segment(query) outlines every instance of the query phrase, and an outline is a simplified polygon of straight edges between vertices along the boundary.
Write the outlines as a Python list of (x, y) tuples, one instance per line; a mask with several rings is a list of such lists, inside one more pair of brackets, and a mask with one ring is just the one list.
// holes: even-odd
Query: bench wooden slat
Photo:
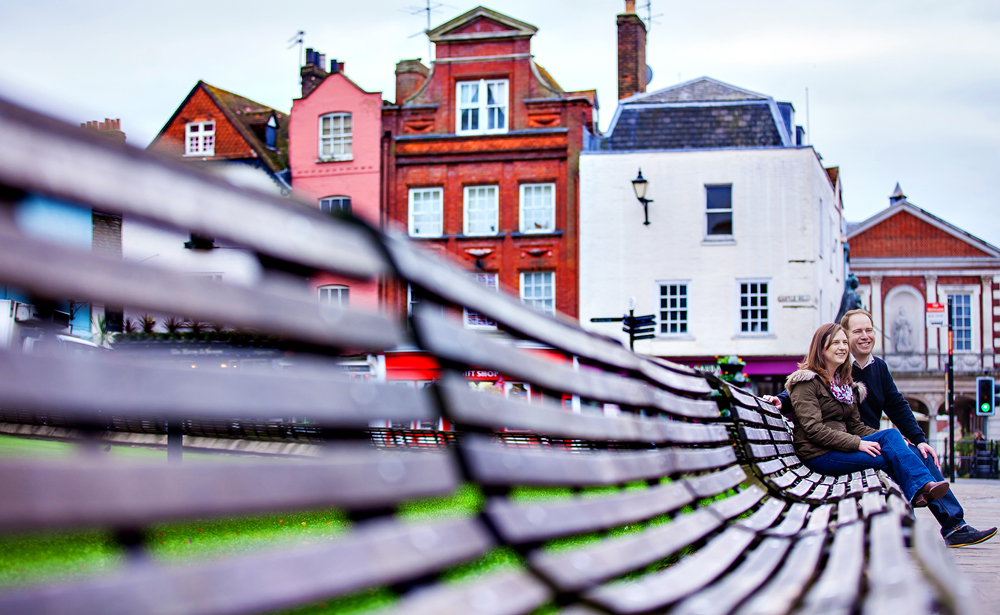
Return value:
[(205, 465), (152, 465), (80, 459), (57, 462), (7, 461), (0, 465), (0, 529), (5, 531), (70, 526), (137, 527), (154, 521), (334, 506), (358, 509), (387, 507), (405, 499), (451, 493), (459, 484), (459, 472), (451, 455), (390, 452), (348, 447), (319, 460)]
[(921, 518), (917, 518), (912, 534), (913, 553), (924, 572), (936, 589), (938, 601), (942, 603), (946, 611), (958, 615), (977, 615), (982, 612), (973, 586), (968, 577), (961, 572), (933, 523)]
[(735, 615), (786, 615), (799, 598), (815, 572), (826, 540), (826, 533), (807, 536), (796, 541), (784, 564), (772, 580), (738, 609)]
[(685, 482), (696, 496), (701, 498), (710, 497), (734, 487), (738, 485), (746, 479), (746, 472), (739, 466), (733, 466), (723, 471), (686, 479)]
[(784, 501), (774, 498), (769, 498), (748, 518), (737, 521), (737, 525), (758, 533), (763, 531), (772, 526), (784, 510), (787, 504)]
[(750, 552), (739, 566), (720, 581), (682, 602), (671, 611), (671, 615), (727, 615), (744, 599), (764, 584), (781, 562), (792, 542), (788, 539), (771, 537), (764, 540), (760, 545)]
[(903, 613), (917, 615), (930, 614), (932, 606), (932, 596), (905, 547), (900, 519), (894, 512), (874, 515), (870, 521), (869, 541), (868, 590), (862, 610), (863, 615), (877, 615), (887, 613)]
[(509, 428), (527, 430), (540, 434), (597, 441), (609, 440), (633, 442), (711, 443), (728, 442), (729, 436), (725, 426), (716, 424), (699, 424), (644, 418), (632, 415), (606, 416), (568, 413), (559, 404), (535, 401), (530, 404), (472, 390), (463, 378), (459, 383), (450, 377), (441, 389), (451, 418), (461, 423), (483, 427), (494, 427), (501, 424)]
[(855, 522), (859, 519), (858, 512), (857, 501), (853, 498), (847, 498), (840, 501), (838, 504), (837, 525), (842, 525)]
[(815, 483), (811, 481), (803, 479), (792, 487), (786, 490), (787, 493), (800, 498), (805, 497), (805, 495), (815, 487)]
[(804, 498), (808, 500), (813, 502), (822, 501), (825, 499), (830, 489), (829, 485), (820, 484), (811, 492)]
[(316, 425), (367, 427), (371, 420), (437, 420), (436, 402), (429, 392), (370, 382), (350, 381), (332, 364), (322, 376), (308, 372), (302, 374), (199, 370), (138, 364), (134, 361), (89, 359), (84, 361), (65, 357), (34, 355), (0, 350), (0, 404), (21, 410), (56, 412), (68, 418), (77, 417), (82, 420), (107, 419), (113, 414), (161, 419), (269, 419), (276, 416), (305, 416)]
[(836, 531), (826, 564), (819, 578), (807, 594), (799, 613), (803, 615), (849, 615), (854, 612), (854, 604), (858, 596), (865, 557), (864, 549), (865, 533), (864, 524), (860, 521), (840, 526)]
[(833, 486), (830, 493), (830, 497), (837, 499), (844, 497), (846, 490), (846, 485), (839, 482)]
[(798, 533), (806, 522), (806, 518), (810, 510), (810, 506), (802, 503), (793, 503), (779, 526), (766, 530), (765, 534), (778, 537), (791, 537)]
[(384, 243), (400, 275), (409, 282), (445, 300), (485, 315), (526, 337), (560, 348), (569, 353), (602, 364), (633, 372), (641, 372), (668, 388), (698, 394), (710, 393), (711, 388), (705, 379), (686, 370), (658, 369), (614, 342), (588, 333), (579, 328), (526, 307), (516, 299), (490, 291), (470, 278), (461, 279), (441, 261), (421, 252), (404, 239), (391, 234)]
[(826, 533), (829, 527), (831, 514), (834, 509), (834, 505), (830, 504), (824, 504), (811, 510), (806, 528), (799, 533), (799, 537), (818, 533)]
[(5, 144), (0, 156), (0, 183), (81, 204), (91, 205), (99, 211), (132, 214), (164, 222), (205, 236), (228, 239), (283, 260), (368, 279), (386, 271), (386, 261), (372, 234), (361, 231), (358, 225), (326, 215), (311, 205), (235, 186), (222, 177), (179, 160), (173, 160), (120, 143), (0, 100), (0, 140)]
[(787, 466), (779, 459), (774, 459), (772, 460), (758, 462), (754, 462), (757, 469), (764, 475), (769, 475), (784, 469)]
[(786, 472), (785, 473), (773, 475), (768, 477), (769, 482), (781, 489), (791, 486), (799, 478), (793, 472)]
[(747, 445), (748, 451), (752, 457), (759, 459), (763, 458), (764, 459), (773, 457), (778, 453), (774, 444), (760, 444), (748, 443)]
[(223, 323), (238, 327), (258, 330), (308, 344), (373, 350), (392, 348), (404, 340), (398, 325), (383, 316), (330, 306), (320, 306), (305, 286), (293, 292), (286, 288), (259, 289), (218, 282), (184, 273), (103, 258), (82, 250), (23, 236), (0, 223), (0, 280), (40, 297), (57, 301), (67, 296), (157, 312), (164, 312), (193, 319)]
[(558, 485), (569, 486), (612, 485), (667, 476), (675, 473), (712, 469), (729, 465), (735, 461), (735, 455), (730, 447), (704, 449), (607, 452), (595, 451), (582, 455), (538, 449), (517, 449), (494, 444), (484, 437), (469, 436), (463, 450), (471, 472), (479, 482), (491, 485)]
[(873, 491), (869, 491), (862, 494), (861, 501), (862, 515), (867, 521), (871, 516), (885, 511), (885, 498), (881, 493)]
[(750, 441), (759, 442), (771, 442), (771, 432), (766, 429), (741, 426), (740, 429), (743, 438)]
[(552, 597), (549, 589), (532, 575), (522, 572), (511, 572), (492, 575), (483, 580), (459, 585), (443, 585), (415, 592), (403, 599), (400, 603), (385, 611), (378, 611), (378, 615), (521, 615), (530, 612), (549, 601)]
[(792, 441), (792, 436), (786, 431), (776, 431), (772, 430), (770, 433), (773, 440), (778, 441), (784, 442), (788, 442)]
[(629, 406), (657, 409), (670, 413), (673, 408), (671, 401), (679, 397), (660, 390), (659, 394), (654, 393), (655, 387), (643, 381), (596, 370), (581, 369), (575, 370), (568, 364), (554, 362), (528, 353), (515, 347), (501, 344), (453, 323), (439, 315), (418, 312), (414, 318), (421, 342), (425, 347), (439, 357), (467, 366), (494, 369), (510, 377), (540, 385), (547, 388), (576, 394), (589, 399)]
[(589, 532), (639, 521), (670, 512), (693, 502), (695, 498), (683, 481), (654, 486), (644, 491), (623, 493), (600, 498), (575, 498), (571, 501), (528, 505), (516, 505), (503, 498), (490, 498), (485, 511), (505, 539), (514, 544), (539, 541), (572, 534)]
[(740, 406), (735, 406), (733, 410), (739, 420), (753, 424), (766, 424), (759, 412)]
[(603, 586), (585, 593), (586, 597), (596, 603), (617, 613), (643, 613), (651, 610), (665, 607), (682, 599), (701, 589), (713, 581), (734, 563), (754, 540), (755, 534), (739, 527), (731, 527), (711, 540), (706, 546), (672, 566), (660, 572), (647, 575), (639, 580)]
[(760, 409), (757, 399), (753, 395), (734, 385), (726, 385), (726, 389), (735, 401), (744, 407), (756, 410)]
[(754, 485), (734, 496), (717, 502), (709, 506), (709, 510), (718, 516), (721, 520), (726, 521), (742, 514), (754, 506), (765, 497), (764, 491)]
[(667, 557), (709, 534), (720, 526), (721, 521), (707, 510), (699, 510), (692, 513), (680, 516), (671, 522), (649, 528), (640, 533), (602, 542), (594, 545), (563, 553), (547, 553), (539, 550), (529, 554), (530, 564), (563, 591), (579, 591), (600, 582), (653, 563)]
[(232, 615), (281, 609), (344, 594), (367, 587), (396, 583), (421, 577), (444, 567), (477, 557), (493, 545), (488, 533), (477, 520), (465, 519), (424, 525), (375, 522), (366, 525), (342, 540), (326, 545), (273, 551), (239, 558), (176, 566), (163, 566), (147, 563), (132, 566), (115, 575), (58, 586), (24, 590), (0, 594), (0, 612), (13, 615), (72, 613), (80, 615), (131, 615), (138, 613), (153, 615)]

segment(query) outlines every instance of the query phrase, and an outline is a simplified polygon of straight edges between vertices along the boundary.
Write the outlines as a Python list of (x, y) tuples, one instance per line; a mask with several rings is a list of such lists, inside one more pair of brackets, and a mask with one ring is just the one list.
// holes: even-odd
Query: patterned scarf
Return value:
[(836, 399), (845, 404), (849, 405), (853, 405), (855, 401), (853, 390), (849, 384), (840, 384), (839, 378), (835, 378), (831, 383), (830, 388), (831, 392)]

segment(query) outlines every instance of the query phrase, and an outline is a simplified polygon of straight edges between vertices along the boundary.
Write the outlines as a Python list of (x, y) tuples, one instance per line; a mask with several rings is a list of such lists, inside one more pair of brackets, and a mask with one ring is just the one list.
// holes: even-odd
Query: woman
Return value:
[(849, 358), (850, 352), (846, 332), (839, 324), (823, 324), (814, 334), (807, 357), (785, 383), (793, 405), (794, 446), (799, 458), (814, 471), (830, 475), (842, 475), (869, 468), (886, 471), (900, 486), (914, 507), (925, 506), (947, 494), (949, 487), (946, 481), (935, 482), (925, 466), (908, 447), (899, 431), (892, 429), (877, 431), (861, 422), (858, 405), (867, 394), (864, 384), (853, 382)]

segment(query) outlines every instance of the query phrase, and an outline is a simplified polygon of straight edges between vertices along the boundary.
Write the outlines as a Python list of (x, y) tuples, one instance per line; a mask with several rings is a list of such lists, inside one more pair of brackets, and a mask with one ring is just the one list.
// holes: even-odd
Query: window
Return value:
[(953, 321), (953, 330), (954, 350), (972, 350), (972, 308), (971, 295), (967, 294), (957, 294), (947, 296), (952, 301)]
[(554, 272), (523, 272), (520, 276), (520, 291), (522, 303), (551, 315), (555, 313), (554, 299), (555, 295), (554, 289), (555, 283)]
[(270, 149), (276, 149), (276, 139), (278, 126), (274, 114), (269, 119), (265, 127), (265, 145)]
[(326, 306), (337, 306), (345, 308), (349, 306), (349, 287), (341, 285), (320, 286), (318, 290), (320, 304)]
[(413, 289), (412, 285), (407, 284), (407, 316), (412, 317), (420, 301), (419, 294)]
[(707, 235), (731, 236), (733, 232), (732, 217), (732, 185), (724, 186), (706, 186), (707, 216)]
[(332, 196), (319, 199), (319, 209), (327, 213), (341, 212), (347, 214), (351, 214), (351, 201), (350, 197), (342, 196)]
[(660, 307), (659, 317), (661, 334), (675, 335), (688, 333), (687, 282), (664, 282), (659, 285)]
[(205, 122), (192, 122), (186, 124), (185, 156), (214, 156), (215, 132), (215, 125), (214, 121), (207, 121)]
[(497, 235), (498, 221), (498, 186), (476, 186), (464, 188), (464, 235)]
[(415, 237), (441, 237), (443, 230), (443, 219), (442, 188), (422, 188), (420, 189), (410, 189), (409, 194), (409, 235)]
[(352, 160), (352, 118), (350, 113), (332, 113), (324, 115), (319, 118), (319, 158), (323, 160)]
[(508, 80), (480, 80), (469, 82), (461, 82), (457, 84), (457, 97), (458, 107), (456, 132), (460, 134), (479, 134), (491, 132), (507, 132), (508, 99), (507, 92)]
[(740, 333), (769, 333), (768, 282), (764, 281), (739, 281), (740, 319)]
[[(498, 327), (496, 321), (490, 319), (474, 311), (469, 311), (464, 309), (465, 327), (472, 329), (490, 329), (494, 330)], [(498, 291), (497, 273), (479, 273), (474, 276), (479, 283), (496, 292)]]
[(521, 233), (541, 233), (550, 232), (555, 229), (555, 208), (554, 204), (555, 184), (525, 184), (520, 187), (520, 201), (519, 224)]

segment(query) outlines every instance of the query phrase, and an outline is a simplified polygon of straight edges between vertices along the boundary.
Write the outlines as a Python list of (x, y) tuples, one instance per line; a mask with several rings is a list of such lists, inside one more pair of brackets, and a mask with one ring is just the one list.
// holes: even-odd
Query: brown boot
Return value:
[(926, 507), (932, 501), (942, 498), (949, 492), (950, 487), (947, 481), (936, 482), (932, 481), (924, 484), (914, 497), (912, 501), (913, 508)]

